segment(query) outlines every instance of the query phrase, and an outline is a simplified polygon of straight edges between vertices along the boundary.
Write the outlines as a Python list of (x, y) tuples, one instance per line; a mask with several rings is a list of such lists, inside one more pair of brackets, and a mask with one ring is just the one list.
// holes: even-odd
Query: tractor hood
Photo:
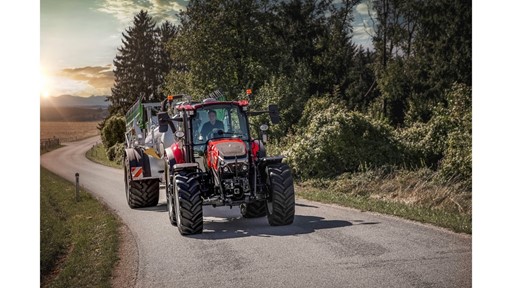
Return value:
[(219, 140), (214, 140), (209, 142), (208, 147), (207, 154), (207, 158), (208, 166), (217, 170), (218, 166), (219, 159), (238, 158), (243, 158), (247, 157), (247, 152), (245, 143), (240, 139), (221, 139)]

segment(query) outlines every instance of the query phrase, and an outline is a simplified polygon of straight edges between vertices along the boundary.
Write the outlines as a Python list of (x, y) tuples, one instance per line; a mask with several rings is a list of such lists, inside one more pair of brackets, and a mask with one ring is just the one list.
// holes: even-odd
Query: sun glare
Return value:
[(48, 82), (47, 78), (44, 73), (42, 69), (40, 70), (39, 89), (40, 93), (40, 97), (47, 98), (49, 97)]

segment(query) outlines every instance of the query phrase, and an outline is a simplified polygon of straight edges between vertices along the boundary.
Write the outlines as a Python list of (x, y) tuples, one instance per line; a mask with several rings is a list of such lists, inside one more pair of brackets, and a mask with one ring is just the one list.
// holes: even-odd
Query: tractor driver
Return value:
[(224, 130), (224, 126), (222, 122), (223, 121), (217, 120), (216, 111), (214, 110), (209, 110), (208, 115), (209, 121), (203, 124), (200, 135), (204, 137), (209, 137), (209, 135), (214, 129), (223, 130)]

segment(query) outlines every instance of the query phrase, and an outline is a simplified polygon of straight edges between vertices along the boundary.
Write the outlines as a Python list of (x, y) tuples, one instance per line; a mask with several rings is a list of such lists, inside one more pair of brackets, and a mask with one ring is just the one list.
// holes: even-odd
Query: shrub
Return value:
[(107, 119), (101, 131), (101, 135), (102, 141), (105, 146), (107, 150), (113, 146), (117, 143), (124, 143), (125, 139), (125, 132), (126, 126), (124, 117), (119, 115), (114, 115)]
[(117, 163), (117, 164), (121, 164), (123, 160), (124, 149), (125, 149), (124, 143), (116, 143), (111, 147), (107, 149), (107, 158), (111, 161), (113, 161)]
[(303, 117), (299, 122), (302, 128), (294, 137), (291, 145), (284, 153), (297, 175), (307, 178), (312, 177), (329, 177), (345, 172), (352, 172), (366, 168), (379, 167), (385, 165), (400, 165), (404, 159), (399, 143), (393, 137), (392, 128), (383, 122), (368, 117), (358, 112), (347, 111), (343, 106), (325, 98), (317, 98), (309, 100), (305, 108)]
[(448, 103), (448, 107), (445, 114), (450, 116), (451, 128), (447, 135), (445, 154), (440, 166), (440, 173), (446, 179), (457, 179), (471, 185), (472, 169), (472, 121), (471, 88), (463, 84), (454, 84), (447, 95)]
[(470, 185), (472, 172), (471, 161), (472, 142), (471, 111), (471, 88), (462, 84), (454, 84), (450, 90), (446, 93), (447, 107), (440, 105), (434, 109), (432, 118), (426, 123), (422, 123), (418, 122), (407, 128), (401, 129), (396, 131), (395, 136), (402, 145), (408, 162), (413, 163), (419, 163), (438, 170), (442, 180), (458, 180)]

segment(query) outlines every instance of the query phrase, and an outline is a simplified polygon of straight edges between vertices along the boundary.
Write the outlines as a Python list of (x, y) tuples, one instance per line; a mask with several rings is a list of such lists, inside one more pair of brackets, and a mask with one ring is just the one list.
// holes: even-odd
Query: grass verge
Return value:
[(89, 194), (82, 190), (80, 192), (80, 201), (75, 203), (75, 186), (69, 182), (41, 167), (40, 171), (41, 189), (40, 205), (41, 209), (40, 228), (40, 275), (41, 287), (109, 287), (114, 267), (118, 259), (117, 252), (120, 240), (118, 232), (121, 223), (107, 208)]
[(408, 219), (447, 228), (455, 232), (472, 234), (471, 189), (457, 183), (441, 183), (436, 180), (436, 172), (426, 169), (421, 169), (417, 171), (408, 171), (402, 170), (387, 172), (376, 170), (357, 173), (346, 174), (335, 179), (319, 179), (296, 182), (296, 192), (299, 197), (319, 202), (337, 204), (366, 211), (370, 211), (397, 216)]
[(111, 161), (108, 159), (104, 145), (101, 143), (99, 143), (86, 152), (86, 157), (90, 160), (99, 164), (119, 169), (123, 168), (122, 164), (116, 163), (115, 161)]

